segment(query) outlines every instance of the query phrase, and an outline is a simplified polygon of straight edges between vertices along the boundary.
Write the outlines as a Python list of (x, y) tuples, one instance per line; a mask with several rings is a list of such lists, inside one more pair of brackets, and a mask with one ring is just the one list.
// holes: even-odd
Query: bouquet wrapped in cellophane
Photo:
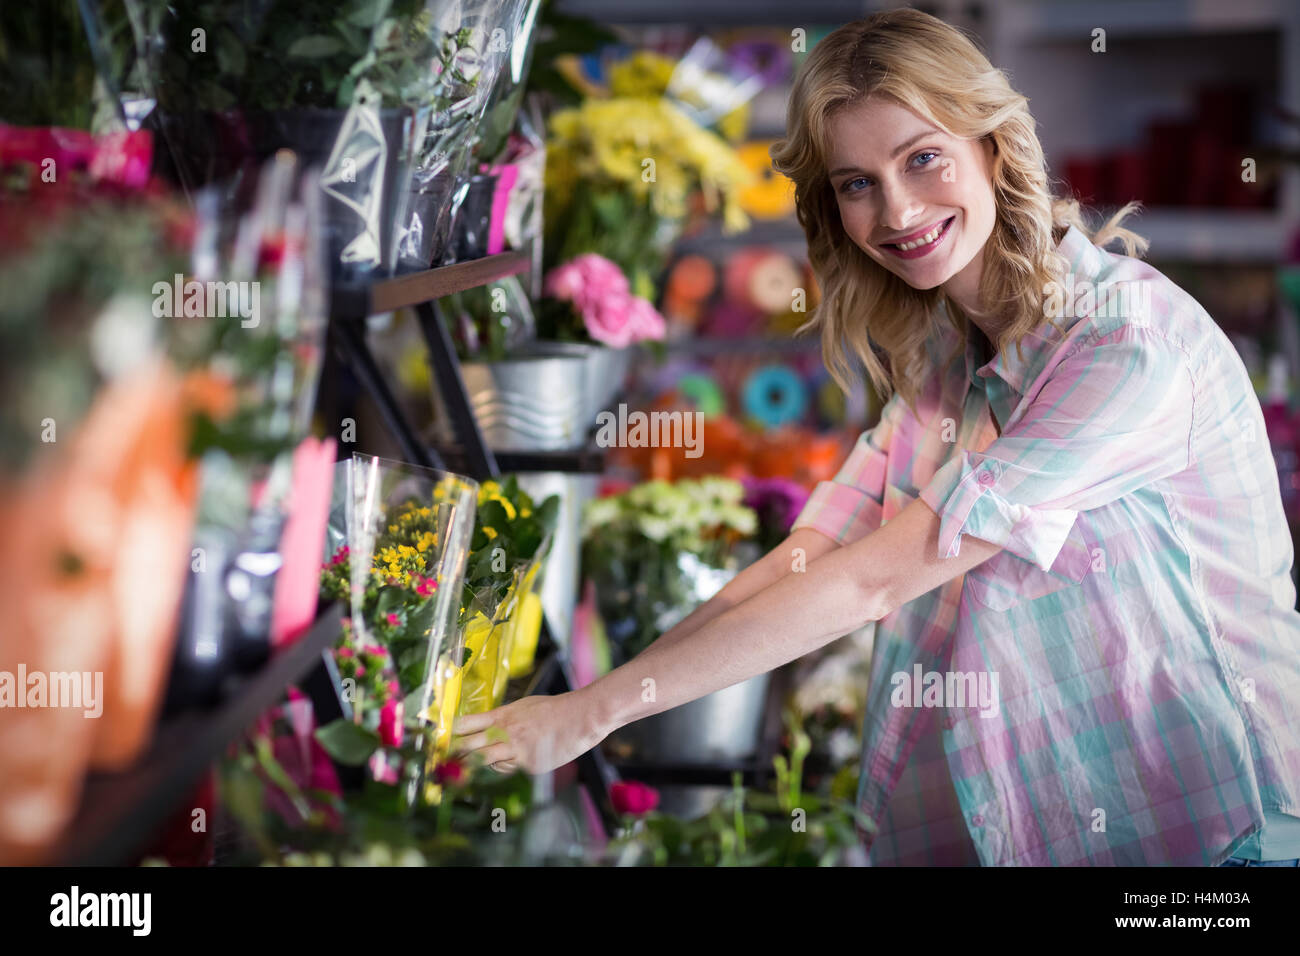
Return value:
[(541, 620), (540, 600), (534, 591), (552, 540), (559, 507), (559, 496), (550, 496), (539, 507), (521, 487), (513, 474), (500, 482), (486, 481), (479, 490), (477, 520), (460, 618), (468, 657), (463, 675), (459, 713), (485, 712), (502, 704), (514, 662), (515, 677), (530, 670)]
[(463, 642), (457, 619), (473, 528), (478, 484), (461, 476), (354, 453), (350, 461), (339, 463), (345, 475), (336, 481), (336, 503), (321, 586), (323, 597), (343, 601), (349, 617), (335, 655), (353, 716), (320, 729), (321, 739), (334, 758), (345, 764), (368, 764), (374, 779), (402, 786), (408, 803), (417, 799), (420, 776), (435, 767), (447, 751), (459, 696), (459, 672)]

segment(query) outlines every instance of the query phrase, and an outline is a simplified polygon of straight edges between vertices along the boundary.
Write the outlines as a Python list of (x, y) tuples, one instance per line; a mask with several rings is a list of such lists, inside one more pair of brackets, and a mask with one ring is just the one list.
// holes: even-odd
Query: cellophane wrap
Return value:
[[(378, 733), (385, 748), (396, 752), (412, 733), (421, 759), (404, 762), (391, 752), (371, 765), (377, 777), (410, 786), (413, 799), (420, 771), (436, 764), (450, 744), (451, 727), (459, 701), (459, 678), (464, 636), (458, 626), (466, 561), (473, 529), (478, 484), (465, 477), (355, 453), (349, 462), (340, 463), (341, 509), (337, 494), (330, 524), (326, 580), (336, 568), (347, 599), (348, 626), (337, 653), (345, 658), (340, 672), (351, 669), (355, 684), (350, 687), (355, 721)], [(381, 672), (356, 672), (358, 655)]]
[(455, 214), (474, 172), (475, 149), (493, 106), (501, 77), (524, 76), (541, 0), (462, 0), (450, 3), (431, 3), (440, 54), (432, 95), (419, 111), (410, 195), (399, 242), (399, 258), (403, 267), (427, 268), (444, 260)]

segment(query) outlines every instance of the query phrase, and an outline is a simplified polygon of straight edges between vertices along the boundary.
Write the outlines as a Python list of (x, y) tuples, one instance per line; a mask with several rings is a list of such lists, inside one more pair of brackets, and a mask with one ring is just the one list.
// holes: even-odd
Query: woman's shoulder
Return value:
[(1222, 347), (1226, 342), (1217, 325), (1204, 307), (1187, 291), (1146, 261), (1093, 246), (1096, 255), (1077, 263), (1063, 284), (1060, 310), (1065, 318), (1085, 324), (1070, 337), (1076, 341), (1106, 338), (1137, 327), (1146, 330), (1193, 358)]

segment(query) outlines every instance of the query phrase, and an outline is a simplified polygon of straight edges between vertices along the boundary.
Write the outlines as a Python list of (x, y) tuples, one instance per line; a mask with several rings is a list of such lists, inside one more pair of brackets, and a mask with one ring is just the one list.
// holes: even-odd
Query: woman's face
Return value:
[(963, 307), (975, 312), (984, 245), (993, 231), (995, 203), (991, 180), (993, 142), (961, 139), (946, 134), (895, 101), (881, 97), (870, 97), (835, 113), (830, 123), (831, 146), (827, 174), (837, 197), (842, 223), (851, 240), (873, 259), (915, 289), (926, 290), (942, 286)]

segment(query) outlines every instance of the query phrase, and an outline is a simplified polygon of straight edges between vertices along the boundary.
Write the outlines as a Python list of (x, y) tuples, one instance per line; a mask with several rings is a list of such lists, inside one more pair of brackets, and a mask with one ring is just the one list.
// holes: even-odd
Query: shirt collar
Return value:
[[(977, 329), (971, 328), (966, 338), (965, 359), (968, 387), (973, 384), (983, 389), (983, 380), (995, 374), (1019, 394), (1024, 394), (1033, 370), (1042, 367), (1041, 359), (1064, 334), (1044, 318), (1039, 325), (1025, 335), (1020, 344), (1019, 353), (1014, 343), (982, 365), (981, 342), (985, 336)], [(1067, 274), (1072, 275), (1074, 280), (1093, 278), (1102, 268), (1102, 251), (1092, 244), (1086, 235), (1074, 226), (1069, 226), (1056, 250), (1067, 262)]]

